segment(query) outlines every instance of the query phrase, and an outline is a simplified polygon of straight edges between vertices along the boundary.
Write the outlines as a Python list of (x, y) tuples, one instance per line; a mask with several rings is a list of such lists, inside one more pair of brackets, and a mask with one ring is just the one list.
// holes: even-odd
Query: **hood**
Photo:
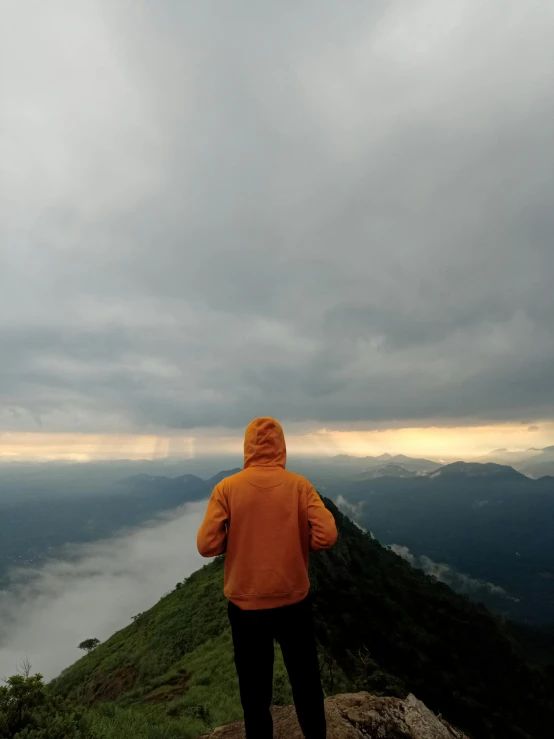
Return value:
[(244, 444), (244, 467), (257, 466), (279, 466), (284, 468), (286, 464), (286, 445), (283, 430), (280, 424), (272, 418), (264, 417), (253, 420), (246, 429)]

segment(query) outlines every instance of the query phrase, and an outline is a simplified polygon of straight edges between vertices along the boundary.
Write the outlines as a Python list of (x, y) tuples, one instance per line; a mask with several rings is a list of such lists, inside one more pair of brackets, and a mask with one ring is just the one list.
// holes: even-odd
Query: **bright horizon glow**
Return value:
[[(359, 456), (371, 456), (389, 453), (443, 460), (479, 458), (498, 448), (506, 448), (512, 451), (522, 451), (533, 447), (540, 448), (554, 444), (554, 421), (538, 421), (530, 424), (515, 423), (480, 426), (454, 427), (408, 427), (392, 429), (351, 430), (322, 428), (308, 433), (296, 433), (285, 428), (288, 450), (291, 455), (323, 457), (344, 454)], [(106, 460), (157, 460), (167, 458), (189, 459), (212, 455), (240, 455), (242, 451), (242, 434), (232, 431), (216, 433), (205, 430), (184, 435), (172, 434), (91, 434), (28, 432), (7, 432), (0, 435), (0, 462), (17, 461), (73, 461), (84, 462)]]

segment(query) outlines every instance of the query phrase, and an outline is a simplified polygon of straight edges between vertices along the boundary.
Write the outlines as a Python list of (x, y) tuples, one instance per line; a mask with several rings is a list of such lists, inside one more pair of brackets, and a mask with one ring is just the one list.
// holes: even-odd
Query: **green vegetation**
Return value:
[[(367, 688), (374, 693), (400, 695), (413, 691), (428, 706), (475, 737), (491, 739), (529, 739), (550, 735), (554, 719), (552, 672), (530, 663), (531, 653), (523, 654), (506, 628), (485, 610), (415, 569), (360, 530), (326, 501), (336, 518), (340, 533), (339, 544), (331, 551), (313, 556), (311, 564), (316, 628), (320, 646), (322, 674), (327, 694)], [(0, 706), (0, 738), (25, 737), (52, 739), (43, 726), (46, 714), (67, 726), (55, 739), (191, 739), (210, 728), (240, 717), (241, 713), (222, 583), (224, 560), (220, 557), (194, 574), (154, 606), (71, 666), (45, 689), (39, 676), (34, 687), (41, 695), (23, 710), (28, 733), (14, 733), (13, 712), (4, 691)], [(274, 696), (275, 703), (292, 702), (281, 654), (276, 649)]]
[[(548, 672), (531, 663), (503, 623), (484, 608), (410, 566), (359, 529), (327, 502), (339, 523), (340, 537), (335, 549), (312, 561), (312, 582), (314, 586), (317, 630), (320, 641), (331, 653), (346, 675), (358, 684), (365, 682), (373, 692), (398, 693), (413, 692), (433, 710), (476, 737), (511, 739), (551, 735), (554, 718), (554, 684)], [(373, 660), (364, 671), (363, 659)]]
[(40, 674), (30, 675), (26, 669), (23, 674), (14, 675), (8, 679), (5, 686), (0, 687), (0, 739), (94, 739), (88, 730), (88, 717), (84, 709), (76, 708), (60, 697), (47, 692)]
[[(62, 673), (50, 686), (52, 692), (80, 705), (93, 706), (104, 703), (92, 712), (91, 736), (114, 737), (124, 736), (123, 727), (141, 723), (143, 733), (148, 725), (154, 738), (163, 727), (162, 737), (192, 737), (211, 727), (222, 724), (241, 716), (241, 711), (226, 604), (222, 591), (224, 559), (218, 559), (192, 575), (185, 583), (163, 598), (149, 611), (134, 618), (131, 624)], [(292, 698), (281, 654), (277, 648), (275, 661), (274, 698), (275, 703), (289, 704)]]

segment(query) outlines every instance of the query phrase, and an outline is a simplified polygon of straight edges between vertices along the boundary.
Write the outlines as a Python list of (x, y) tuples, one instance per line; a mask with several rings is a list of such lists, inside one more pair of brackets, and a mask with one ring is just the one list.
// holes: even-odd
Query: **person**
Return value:
[(228, 600), (228, 610), (247, 739), (269, 739), (274, 735), (270, 709), (273, 679), (274, 639), (280, 644), (291, 686), (299, 723), (306, 739), (326, 739), (326, 726), (323, 696), (309, 594), (308, 552), (326, 549), (334, 545), (337, 535), (335, 519), (306, 478), (286, 470), (286, 447), (283, 429), (275, 419), (265, 417), (252, 420), (246, 431), (244, 443), (244, 470), (221, 481), (213, 491), (197, 539), (198, 551), (207, 558), (226, 552), (224, 593)]

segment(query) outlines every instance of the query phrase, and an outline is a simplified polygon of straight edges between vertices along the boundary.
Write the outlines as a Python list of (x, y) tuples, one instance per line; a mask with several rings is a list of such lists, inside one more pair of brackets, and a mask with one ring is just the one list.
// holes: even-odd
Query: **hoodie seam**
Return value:
[(293, 595), (299, 593), (303, 593), (306, 591), (306, 587), (301, 589), (289, 590), (281, 592), (263, 593), (250, 593), (246, 594), (234, 593), (229, 591), (225, 591), (226, 595), (236, 599), (246, 600), (251, 599), (258, 599), (265, 598), (269, 599), (277, 597), (281, 597)]
[(274, 489), (283, 485), (283, 481), (276, 484), (270, 485), (258, 485), (250, 481), (247, 481), (247, 484), (258, 489)]

